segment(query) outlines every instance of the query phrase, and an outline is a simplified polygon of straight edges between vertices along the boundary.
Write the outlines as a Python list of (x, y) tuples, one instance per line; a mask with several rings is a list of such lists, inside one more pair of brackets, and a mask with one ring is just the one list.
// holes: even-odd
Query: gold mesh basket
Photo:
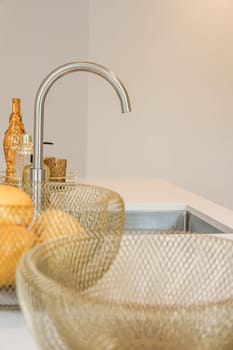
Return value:
[[(28, 212), (24, 205), (4, 207), (0, 208), (0, 308), (14, 308), (18, 306), (15, 290), (15, 271), (20, 257), (29, 249), (33, 246), (62, 235), (76, 234), (78, 239), (90, 237), (91, 232), (95, 235), (105, 236), (110, 234), (122, 237), (124, 226), (124, 203), (120, 195), (108, 189), (90, 185), (83, 184), (79, 184), (71, 178), (60, 181), (50, 182), (43, 184), (39, 184), (35, 185), (29, 184), (23, 186), (23, 190), (29, 194), (35, 202), (39, 198), (40, 206), (30, 207)], [(11, 225), (5, 225), (4, 220), (6, 216)], [(27, 238), (29, 234), (31, 241), (30, 245)], [(16, 227), (12, 226), (13, 223), (17, 223)], [(8, 180), (7, 185), (11, 184)], [(15, 186), (14, 182), (11, 183)]]
[[(123, 234), (125, 218), (124, 204), (123, 200), (119, 194), (109, 189), (104, 188), (91, 185), (76, 183), (77, 182), (49, 182), (44, 184), (30, 185), (24, 186), (24, 190), (30, 194), (34, 202), (36, 202), (36, 196), (41, 196), (40, 201), (40, 207), (35, 209), (35, 216), (32, 230), (36, 227), (36, 231), (42, 229), (36, 224), (39, 218), (39, 226), (41, 226), (41, 216), (45, 217), (46, 226), (50, 226), (52, 236), (58, 232), (61, 234), (74, 233), (72, 227), (67, 226), (67, 221), (60, 216), (60, 212), (67, 214), (68, 224), (70, 215), (79, 222), (80, 225), (88, 237), (88, 232), (100, 232), (104, 235), (108, 234), (109, 230), (113, 230), (115, 234)], [(43, 235), (43, 232), (38, 232), (39, 235)]]
[(24, 256), (20, 263), (17, 273), (17, 289), (20, 302), (26, 320), (42, 350), (192, 350), (233, 350), (233, 242), (219, 238), (195, 234), (165, 234), (151, 230), (126, 232), (122, 239), (114, 235), (109, 235), (104, 238), (93, 238), (80, 240), (74, 235), (49, 241), (42, 245), (34, 248)]

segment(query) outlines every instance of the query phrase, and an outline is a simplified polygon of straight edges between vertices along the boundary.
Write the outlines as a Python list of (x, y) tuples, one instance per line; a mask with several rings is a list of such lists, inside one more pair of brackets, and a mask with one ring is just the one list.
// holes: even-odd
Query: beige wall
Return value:
[(215, 1), (209, 0), (90, 0), (89, 4), (89, 59), (106, 65), (116, 72), (126, 85), (131, 97), (133, 110), (131, 115), (121, 116), (118, 100), (111, 88), (97, 77), (90, 77), (88, 92), (88, 135), (87, 176), (128, 177), (161, 177), (233, 209), (233, 163), (232, 159), (233, 141), (232, 133), (233, 129), (233, 2), (228, 0)]
[[(22, 111), (26, 130), (32, 134), (34, 101), (37, 90), (42, 80), (52, 69), (66, 62), (81, 59), (87, 59), (88, 47), (87, 37), (88, 27), (88, 2), (84, 0), (2, 0), (0, 4), (0, 119), (1, 123), (0, 136), (1, 141), (8, 124), (8, 118), (10, 111), (12, 97), (22, 97)], [(77, 75), (73, 74), (65, 77), (56, 83), (47, 97), (45, 109), (45, 140), (54, 142), (54, 146), (46, 146), (45, 154), (53, 154), (58, 157), (63, 157), (69, 159), (71, 169), (78, 170), (80, 175), (85, 175), (86, 150), (87, 76), (82, 74)], [(1, 170), (4, 166), (3, 154), (1, 152)]]
[[(233, 165), (232, 158), (233, 140), (232, 136), (233, 124), (233, 56), (233, 3), (229, 0), (72, 0), (0, 0), (0, 119), (1, 123), (0, 134), (1, 141), (8, 122), (11, 97), (21, 97), (25, 126), (32, 133), (34, 99), (38, 86), (47, 73), (60, 64), (77, 59), (88, 59), (108, 66), (118, 74), (129, 90), (133, 109), (132, 113), (126, 116), (121, 115), (119, 102), (112, 88), (99, 77), (89, 76), (87, 97), (87, 74), (70, 75), (57, 82), (49, 94), (46, 102), (45, 117), (45, 139), (55, 143), (51, 151), (47, 148), (46, 153), (68, 158), (72, 169), (79, 172), (80, 176), (135, 177), (159, 177), (167, 179), (233, 209)], [(3, 155), (1, 153), (0, 166), (4, 167)]]

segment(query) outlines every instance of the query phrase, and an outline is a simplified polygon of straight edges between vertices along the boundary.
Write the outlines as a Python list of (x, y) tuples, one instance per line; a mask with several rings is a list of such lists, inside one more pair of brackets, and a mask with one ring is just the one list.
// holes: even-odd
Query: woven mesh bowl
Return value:
[[(71, 182), (49, 182), (42, 185), (41, 184), (24, 186), (24, 190), (30, 194), (34, 202), (36, 202), (35, 197), (41, 195), (40, 208), (35, 208), (35, 216), (33, 226), (37, 218), (51, 210), (60, 212), (61, 211), (69, 215), (70, 215), (78, 221), (85, 232), (96, 232), (104, 236), (111, 230), (116, 234), (123, 234), (125, 218), (124, 202), (120, 195), (112, 190), (96, 186)], [(50, 225), (53, 232), (57, 232), (56, 228), (60, 227), (60, 234), (74, 233), (72, 229), (66, 228), (66, 225), (62, 224), (62, 220), (59, 216), (49, 215), (46, 218), (46, 224)]]
[[(63, 237), (32, 249), (21, 261), (17, 274), (17, 289), (21, 306), (28, 324), (42, 350), (54, 350), (167, 350), (222, 350), (233, 349), (233, 242), (219, 238), (195, 234), (164, 234), (151, 230), (127, 232), (121, 240), (115, 236), (78, 240), (76, 236)], [(98, 249), (100, 242), (102, 249)]]
[[(14, 308), (18, 306), (15, 290), (15, 271), (20, 257), (29, 249), (35, 245), (56, 237), (71, 234), (76, 234), (78, 239), (90, 237), (91, 231), (95, 237), (111, 235), (115, 235), (121, 237), (123, 233), (125, 216), (124, 209), (124, 203), (120, 195), (108, 189), (90, 185), (79, 184), (70, 180), (66, 182), (61, 181), (51, 182), (42, 185), (38, 183), (37, 187), (29, 184), (23, 187), (26, 192), (30, 194), (33, 200), (40, 194), (40, 207), (34, 207), (34, 217), (30, 209), (27, 213), (25, 206), (12, 207), (0, 207), (0, 308)], [(18, 223), (17, 227), (1, 226), (1, 223), (6, 215), (14, 222)], [(28, 243), (26, 235), (30, 233), (32, 244)], [(19, 234), (27, 228), (27, 234)]]

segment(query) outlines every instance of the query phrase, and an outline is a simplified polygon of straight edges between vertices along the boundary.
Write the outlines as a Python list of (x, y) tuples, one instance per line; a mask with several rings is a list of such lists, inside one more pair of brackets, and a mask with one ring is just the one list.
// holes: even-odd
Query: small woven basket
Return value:
[[(233, 348), (233, 242), (219, 238), (195, 234), (163, 234), (154, 230), (134, 231), (126, 232), (122, 239), (114, 235), (107, 235), (103, 238), (92, 238), (80, 240), (74, 235), (52, 240), (32, 249), (21, 261), (17, 274), (17, 287), (20, 303), (27, 322), (41, 349), (62, 350), (143, 350), (224, 350)], [(99, 234), (90, 233), (91, 237)]]

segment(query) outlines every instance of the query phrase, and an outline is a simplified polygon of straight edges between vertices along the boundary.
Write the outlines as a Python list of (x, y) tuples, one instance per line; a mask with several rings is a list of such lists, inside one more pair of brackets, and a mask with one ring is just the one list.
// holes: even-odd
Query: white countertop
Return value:
[(205, 216), (205, 220), (210, 217), (210, 224), (214, 224), (216, 222), (221, 224), (224, 232), (227, 232), (224, 228), (229, 227), (231, 231), (229, 232), (233, 232), (233, 210), (228, 209), (206, 199), (193, 193), (178, 187), (175, 185), (160, 179), (155, 178), (143, 179), (133, 179), (99, 178), (93, 179), (81, 179), (80, 182), (106, 187), (116, 191), (122, 196), (125, 202), (126, 210), (191, 210), (194, 214), (198, 213), (200, 217), (204, 214)]
[[(126, 210), (178, 210), (191, 209), (195, 212), (202, 213), (211, 220), (215, 220), (224, 227), (229, 227), (233, 233), (233, 211), (222, 207), (210, 201), (178, 187), (165, 181), (158, 179), (81, 179), (80, 182), (96, 185), (109, 188), (121, 194), (125, 202)], [(38, 347), (26, 327), (22, 314), (18, 311), (0, 311), (0, 350), (14, 350), (18, 349), (29, 350), (38, 350)], [(224, 235), (225, 238), (232, 238), (232, 235)]]
[(22, 313), (19, 311), (4, 311), (0, 310), (0, 350), (15, 350), (19, 349), (26, 350), (39, 350), (39, 349), (30, 333), (27, 328)]

